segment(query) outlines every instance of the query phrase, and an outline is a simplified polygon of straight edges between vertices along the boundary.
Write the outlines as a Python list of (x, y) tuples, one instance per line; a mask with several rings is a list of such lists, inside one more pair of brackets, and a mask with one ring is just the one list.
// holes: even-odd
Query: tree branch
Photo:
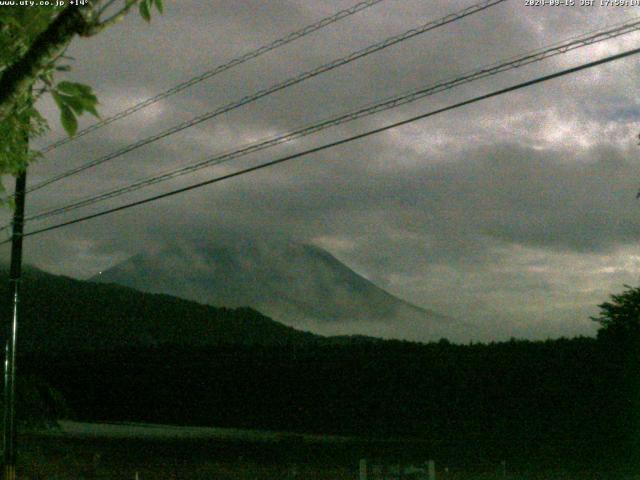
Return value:
[(107, 28), (108, 28), (122, 20), (133, 6), (137, 3), (138, 0), (127, 0), (125, 6), (119, 11), (107, 19), (101, 22), (91, 25), (83, 35), (84, 36), (90, 36), (94, 35)]
[(67, 6), (55, 19), (35, 40), (24, 55), (17, 61), (4, 70), (0, 76), (0, 121), (4, 120), (13, 110), (19, 97), (27, 92), (37, 78), (39, 73), (55, 58), (64, 53), (65, 49), (75, 35), (86, 37), (94, 35), (121, 20), (139, 0), (126, 0), (123, 8), (105, 21), (101, 22), (97, 19), (92, 4), (82, 7), (71, 5)]
[(39, 73), (50, 61), (64, 50), (74, 35), (86, 30), (87, 26), (84, 18), (81, 14), (82, 7), (70, 6), (64, 9), (48, 27), (35, 40), (24, 55), (17, 61), (4, 70), (0, 79), (0, 121), (4, 120), (14, 107), (19, 96), (27, 92), (36, 79)]
[(116, 0), (107, 0), (107, 2), (101, 7), (100, 8), (97, 13), (98, 15), (98, 17), (104, 13)]

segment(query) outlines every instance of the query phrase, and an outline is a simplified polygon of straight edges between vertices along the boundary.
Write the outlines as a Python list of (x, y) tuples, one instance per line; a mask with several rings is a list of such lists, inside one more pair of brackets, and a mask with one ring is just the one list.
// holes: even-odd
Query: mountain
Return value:
[[(21, 312), (18, 335), (20, 352), (50, 352), (72, 350), (102, 350), (135, 347), (152, 347), (168, 344), (187, 347), (226, 345), (298, 345), (316, 341), (321, 337), (280, 324), (249, 308), (218, 308), (164, 295), (144, 293), (126, 287), (93, 283), (49, 274), (34, 268), (25, 268), (22, 285)], [(6, 325), (10, 311), (7, 272), (0, 269), (0, 320)]]
[(298, 327), (319, 327), (332, 334), (347, 333), (340, 326), (364, 324), (374, 327), (373, 331), (357, 333), (377, 334), (376, 325), (384, 327), (403, 325), (426, 331), (440, 330), (441, 325), (451, 323), (447, 317), (411, 304), (392, 295), (361, 276), (335, 258), (328, 252), (316, 246), (292, 242), (269, 242), (257, 240), (246, 241), (214, 246), (189, 243), (169, 245), (155, 253), (141, 253), (92, 278), (94, 282), (119, 284), (143, 291), (168, 294), (212, 305), (234, 307), (250, 306), (279, 321)]

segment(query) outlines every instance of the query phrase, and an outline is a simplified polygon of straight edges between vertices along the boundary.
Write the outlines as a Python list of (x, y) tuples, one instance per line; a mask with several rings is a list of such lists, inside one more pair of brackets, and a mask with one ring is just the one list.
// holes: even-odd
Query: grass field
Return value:
[[(428, 452), (421, 452), (420, 443), (396, 440), (374, 441), (349, 437), (327, 436), (226, 429), (129, 424), (84, 424), (73, 422), (63, 423), (58, 431), (24, 433), (19, 438), (18, 479), (86, 480), (127, 479), (149, 480), (172, 479), (194, 480), (215, 479), (244, 480), (291, 479), (320, 480), (358, 480), (358, 465), (361, 458), (368, 458), (368, 480), (409, 480), (423, 478), (417, 475), (397, 477), (395, 465), (420, 464), (428, 458)], [(640, 475), (575, 467), (570, 470), (549, 466), (507, 467), (506, 473), (498, 462), (446, 466), (436, 458), (438, 480), (640, 480)]]

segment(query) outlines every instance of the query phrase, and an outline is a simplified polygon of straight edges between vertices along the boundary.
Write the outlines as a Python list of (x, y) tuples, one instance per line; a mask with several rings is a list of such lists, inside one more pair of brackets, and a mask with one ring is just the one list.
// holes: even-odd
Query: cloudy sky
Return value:
[[(356, 271), (402, 299), (476, 324), (474, 339), (541, 338), (594, 334), (597, 306), (626, 284), (637, 285), (640, 271), (640, 202), (634, 198), (640, 184), (637, 137), (640, 131), (639, 60), (639, 55), (478, 103), (251, 174), (122, 212), (29, 238), (25, 245), (25, 261), (55, 273), (86, 279), (136, 253), (162, 245), (167, 240), (237, 236), (290, 238), (320, 245)], [(389, 48), (201, 124), (35, 193), (28, 200), (28, 212), (33, 213), (182, 165), (186, 165), (394, 95), (424, 87), (498, 61), (640, 15), (640, 7), (586, 6), (527, 6), (524, 0), (510, 0), (487, 10)], [(68, 53), (76, 59), (68, 79), (93, 85), (105, 117), (356, 2), (352, 0), (167, 0), (164, 14), (145, 24), (136, 13), (116, 27), (92, 39), (75, 41)], [(356, 50), (475, 3), (471, 0), (388, 0), (178, 94), (47, 154), (29, 173), (31, 184)], [(28, 226), (33, 229), (171, 189), (348, 136), (555, 71), (640, 46), (640, 35), (634, 33), (473, 83), (214, 168), (207, 169), (71, 214)], [(36, 144), (43, 146), (63, 136), (51, 103), (46, 99), (40, 107), (52, 120), (52, 132)]]

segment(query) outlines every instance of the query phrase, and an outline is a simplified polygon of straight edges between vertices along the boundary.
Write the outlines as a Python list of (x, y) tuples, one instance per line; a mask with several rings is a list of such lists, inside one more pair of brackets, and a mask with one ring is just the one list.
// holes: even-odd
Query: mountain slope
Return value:
[[(22, 307), (18, 338), (20, 351), (63, 351), (69, 349), (95, 350), (138, 346), (149, 347), (165, 344), (181, 345), (191, 347), (223, 344), (246, 345), (272, 345), (301, 344), (314, 341), (320, 337), (278, 323), (249, 308), (232, 309), (218, 308), (164, 295), (143, 293), (122, 286), (97, 284), (49, 274), (33, 268), (26, 268), (24, 275), (22, 290)], [(0, 284), (0, 317), (4, 323), (10, 313), (7, 271), (0, 271), (3, 280)]]
[(249, 306), (283, 322), (296, 326), (308, 321), (327, 323), (377, 322), (383, 324), (399, 322), (413, 322), (425, 326), (447, 323), (447, 317), (411, 304), (390, 294), (359, 275), (321, 248), (311, 245), (288, 242), (278, 244), (261, 241), (243, 241), (233, 245), (217, 246), (186, 244), (168, 246), (157, 253), (141, 253), (93, 278), (95, 282), (120, 284), (144, 291), (169, 294), (209, 304), (232, 307)]

